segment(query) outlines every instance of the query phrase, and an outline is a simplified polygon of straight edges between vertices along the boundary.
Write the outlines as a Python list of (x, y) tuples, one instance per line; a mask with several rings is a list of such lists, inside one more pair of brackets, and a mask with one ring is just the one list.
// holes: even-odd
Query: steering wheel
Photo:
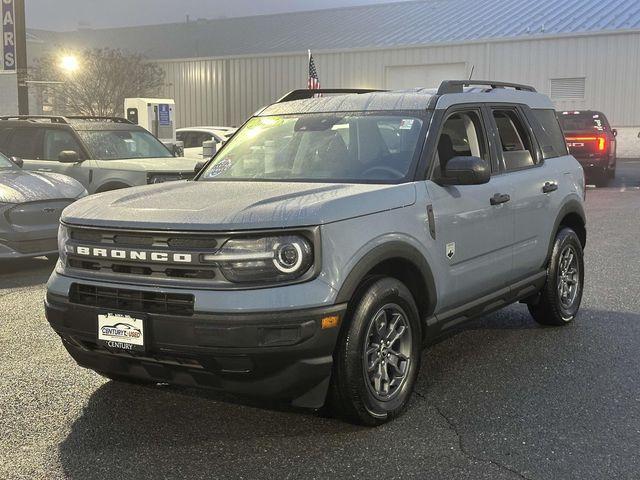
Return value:
[(363, 176), (370, 178), (371, 173), (378, 171), (393, 175), (391, 178), (401, 178), (405, 176), (404, 173), (389, 166), (375, 166), (370, 168), (369, 168), (363, 172)]

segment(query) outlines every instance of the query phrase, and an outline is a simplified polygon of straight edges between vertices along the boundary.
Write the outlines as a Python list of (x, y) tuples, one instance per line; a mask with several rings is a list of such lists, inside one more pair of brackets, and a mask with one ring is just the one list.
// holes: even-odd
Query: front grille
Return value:
[(136, 279), (137, 283), (152, 284), (172, 280), (171, 285), (182, 283), (207, 282), (207, 285), (224, 280), (215, 263), (201, 261), (204, 255), (215, 253), (228, 237), (215, 234), (202, 233), (127, 231), (92, 229), (77, 227), (69, 227), (70, 245), (110, 249), (142, 250), (175, 254), (188, 254), (194, 260), (190, 263), (155, 262), (143, 260), (85, 257), (72, 252), (68, 253), (68, 267), (77, 271), (86, 272), (87, 278), (106, 277), (128, 277)]
[(133, 312), (192, 316), (194, 311), (194, 296), (189, 294), (183, 294), (141, 291), (123, 289), (80, 284), (75, 283), (71, 285), (69, 296), (71, 302), (75, 304)]
[(50, 239), (26, 240), (15, 242), (6, 242), (6, 245), (10, 248), (22, 254), (31, 254), (43, 252), (53, 252), (57, 251), (57, 238), (48, 238)]

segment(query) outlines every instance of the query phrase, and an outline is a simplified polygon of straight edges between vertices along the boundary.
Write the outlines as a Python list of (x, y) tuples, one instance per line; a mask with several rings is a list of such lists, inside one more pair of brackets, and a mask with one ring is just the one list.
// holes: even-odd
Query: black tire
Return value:
[[(416, 304), (409, 290), (402, 282), (390, 277), (373, 278), (354, 300), (354, 306), (347, 318), (337, 344), (334, 356), (334, 367), (329, 398), (329, 408), (335, 415), (342, 416), (355, 423), (371, 426), (379, 425), (400, 415), (408, 404), (420, 366), (422, 331)], [(370, 371), (365, 370), (365, 365), (377, 365)], [(365, 353), (373, 348), (373, 353)], [(386, 344), (385, 337), (390, 343)]]
[(615, 179), (616, 173), (616, 167), (615, 165), (607, 171), (607, 177), (610, 181)]
[(593, 175), (593, 181), (596, 187), (599, 188), (605, 187), (608, 185), (610, 177), (607, 169), (603, 169), (602, 171), (599, 171)]
[[(534, 319), (542, 325), (559, 326), (567, 325), (573, 321), (579, 309), (582, 297), (584, 285), (584, 263), (582, 246), (576, 233), (571, 228), (562, 228), (556, 236), (548, 269), (546, 282), (536, 302), (528, 305), (529, 310)], [(567, 252), (574, 255), (575, 261), (566, 266)], [(572, 281), (575, 286), (575, 291), (569, 286)]]

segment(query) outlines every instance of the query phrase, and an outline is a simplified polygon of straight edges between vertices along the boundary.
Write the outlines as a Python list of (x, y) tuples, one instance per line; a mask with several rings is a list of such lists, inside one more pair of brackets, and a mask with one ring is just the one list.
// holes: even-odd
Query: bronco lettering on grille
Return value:
[(97, 248), (82, 246), (75, 246), (73, 249), (77, 255), (92, 257), (99, 257), (120, 260), (148, 261), (155, 262), (189, 263), (193, 263), (192, 255), (183, 253), (173, 253), (150, 251), (142, 251), (118, 249)]

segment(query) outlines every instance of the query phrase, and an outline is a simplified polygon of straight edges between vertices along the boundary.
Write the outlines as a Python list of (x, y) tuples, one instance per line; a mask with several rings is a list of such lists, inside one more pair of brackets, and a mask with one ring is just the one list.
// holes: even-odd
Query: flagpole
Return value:
[[(308, 49), (308, 57), (307, 68), (307, 72), (309, 72), (311, 61), (311, 51), (312, 50)], [(310, 89), (310, 82), (309, 73), (307, 76), (307, 88)]]

